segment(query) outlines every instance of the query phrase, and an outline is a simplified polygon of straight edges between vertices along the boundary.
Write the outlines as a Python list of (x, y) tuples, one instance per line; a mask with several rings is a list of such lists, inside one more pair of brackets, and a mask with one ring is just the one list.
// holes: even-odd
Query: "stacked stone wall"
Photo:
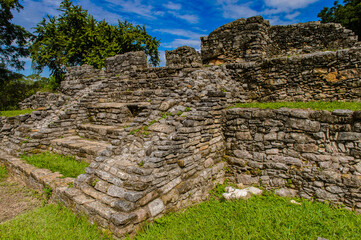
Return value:
[(201, 46), (202, 62), (205, 64), (217, 65), (225, 63), (231, 63), (249, 61), (255, 61), (260, 60), (266, 56), (268, 44), (270, 44), (268, 33), (270, 26), (269, 22), (265, 20), (262, 17), (258, 16), (245, 19), (240, 19), (222, 26), (215, 30), (206, 37), (201, 37)]
[(188, 67), (201, 67), (202, 63), (200, 53), (199, 53), (193, 48), (186, 46), (182, 46), (184, 47), (180, 47), (175, 50), (171, 51), (167, 51), (165, 52), (166, 60), (166, 66), (169, 67), (177, 67), (181, 68)]
[(330, 23), (326, 24), (322, 24), (319, 22), (309, 22), (305, 23), (301, 23), (283, 26), (274, 26), (270, 27), (269, 34), (272, 43), (269, 47), (270, 56), (285, 56), (289, 55), (311, 53), (321, 51), (344, 49), (350, 48), (358, 45), (358, 37), (350, 30), (346, 29), (339, 24)]
[[(110, 140), (114, 147), (111, 152), (97, 158), (86, 171), (85, 175), (79, 176), (76, 182), (77, 188), (84, 192), (88, 192), (104, 208), (115, 212), (106, 219), (103, 215), (92, 212), (88, 214), (102, 226), (109, 227), (120, 235), (134, 231), (137, 226), (148, 219), (152, 219), (170, 211), (182, 208), (196, 202), (204, 200), (215, 183), (223, 181), (226, 163), (221, 160), (225, 149), (221, 125), (222, 110), (225, 106), (240, 100), (236, 98), (241, 95), (241, 87), (235, 87), (232, 81), (223, 73), (223, 69), (218, 67), (206, 70), (169, 68), (145, 69), (110, 77), (108, 82), (82, 100), (81, 104), (85, 107), (97, 101), (105, 104), (110, 103), (132, 103), (146, 106), (133, 120), (129, 127), (124, 129), (124, 132)], [(91, 186), (95, 179), (98, 185)], [(85, 205), (79, 205), (83, 208), (89, 210)], [(120, 222), (119, 218), (128, 220)]]
[(262, 17), (258, 16), (245, 19), (239, 19), (220, 27), (209, 34), (209, 36), (201, 38), (202, 60), (204, 64), (216, 65), (226, 63), (234, 63), (256, 61), (261, 61), (268, 58), (298, 54), (312, 53), (322, 51), (343, 49), (360, 46), (357, 36), (350, 30), (346, 29), (339, 24), (330, 23), (328, 24), (322, 24), (319, 22), (312, 22), (283, 26), (270, 26), (269, 22), (265, 20)]
[(57, 93), (43, 92), (37, 92), (37, 93), (31, 96), (23, 101), (19, 103), (20, 109), (33, 109), (33, 110), (41, 108), (46, 108), (50, 106), (57, 107), (66, 104), (64, 103), (70, 99), (70, 97), (62, 94)]
[(361, 59), (361, 48), (353, 48), (336, 51), (321, 52), (296, 56), (275, 58), (256, 63), (232, 64), (227, 64), (225, 67), (233, 80), (238, 81), (248, 95), (249, 99), (256, 102), (277, 101), (359, 101), (361, 94), (361, 71), (360, 67)]
[(361, 198), (359, 191), (361, 184), (361, 127), (361, 112), (353, 112), (349, 110), (320, 111), (289, 109), (270, 110), (254, 109), (232, 109), (226, 110), (225, 127), (225, 133), (228, 161), (235, 174), (236, 181), (246, 184), (259, 184), (266, 187), (275, 188), (290, 188), (301, 197), (309, 199), (314, 198), (321, 200), (345, 205), (350, 208), (360, 211), (361, 207)]

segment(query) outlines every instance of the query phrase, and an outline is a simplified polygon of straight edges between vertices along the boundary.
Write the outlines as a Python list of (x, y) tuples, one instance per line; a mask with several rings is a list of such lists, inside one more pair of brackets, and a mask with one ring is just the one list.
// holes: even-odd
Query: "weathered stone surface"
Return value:
[(165, 207), (163, 201), (160, 199), (155, 199), (155, 200), (148, 204), (148, 207), (152, 217), (154, 217), (158, 215), (164, 211)]
[(245, 190), (249, 191), (252, 195), (262, 195), (263, 191), (260, 189), (252, 186), (250, 187), (245, 188)]
[(112, 203), (112, 207), (117, 209), (123, 212), (129, 212), (135, 209), (135, 207), (134, 203), (124, 200), (118, 200)]
[(311, 132), (318, 132), (320, 129), (320, 123), (315, 121), (313, 121), (306, 119), (307, 120), (300, 119), (296, 119), (290, 118), (287, 123), (288, 123), (289, 126), (295, 129), (298, 129)]
[(137, 215), (132, 213), (130, 214), (114, 213), (116, 214), (112, 214), (110, 220), (112, 222), (117, 226), (121, 225), (125, 225), (130, 222), (136, 219), (137, 217)]
[(355, 132), (340, 132), (338, 138), (339, 141), (355, 141), (359, 140), (360, 142), (361, 138), (361, 133)]
[(297, 191), (292, 189), (284, 188), (280, 188), (282, 189), (277, 189), (275, 192), (276, 195), (283, 197), (295, 197), (297, 195)]

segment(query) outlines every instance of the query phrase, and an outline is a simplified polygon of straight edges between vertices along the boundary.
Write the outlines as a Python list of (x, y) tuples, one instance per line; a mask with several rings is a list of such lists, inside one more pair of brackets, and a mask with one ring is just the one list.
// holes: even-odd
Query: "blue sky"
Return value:
[[(75, 4), (80, 5), (98, 20), (105, 20), (111, 23), (116, 24), (118, 20), (126, 20), (136, 24), (145, 25), (149, 34), (156, 37), (161, 40), (161, 46), (159, 49), (161, 53), (162, 65), (165, 65), (164, 54), (164, 50), (171, 50), (181, 46), (188, 45), (200, 51), (200, 36), (206, 36), (218, 27), (239, 18), (245, 18), (257, 15), (260, 15), (269, 20), (272, 25), (285, 25), (299, 22), (318, 21), (317, 15), (323, 7), (333, 5), (334, 0), (214, 0), (202, 1), (198, 0), (188, 1), (149, 0), (151, 1), (139, 0), (73, 0)], [(29, 30), (42, 20), (46, 15), (50, 15), (54, 16), (58, 15), (57, 8), (62, 0), (19, 0), (25, 8), (19, 13), (14, 14), (13, 22), (22, 26)], [(20, 73), (27, 75), (32, 73), (30, 59), (26, 59), (26, 70)], [(42, 75), (47, 76), (48, 72), (44, 71)]]

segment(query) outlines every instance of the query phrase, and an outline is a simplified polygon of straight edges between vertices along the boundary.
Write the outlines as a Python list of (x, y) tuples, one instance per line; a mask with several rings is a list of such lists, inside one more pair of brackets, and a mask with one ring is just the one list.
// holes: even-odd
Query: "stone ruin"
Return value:
[[(49, 185), (53, 190), (53, 198), (63, 203), (75, 211), (84, 212), (92, 222), (110, 230), (118, 237), (134, 233), (147, 221), (207, 199), (209, 190), (226, 179), (237, 183), (261, 185), (269, 189), (279, 188), (305, 198), (340, 203), (357, 211), (361, 211), (361, 112), (348, 110), (322, 111), (287, 109), (272, 110), (228, 108), (238, 102), (277, 101), (361, 101), (361, 47), (354, 33), (336, 24), (305, 23), (286, 26), (271, 26), (261, 16), (237, 20), (218, 28), (207, 37), (203, 37), (201, 55), (189, 46), (166, 52), (167, 66), (158, 68), (148, 67), (144, 52), (132, 52), (106, 59), (106, 69), (99, 70), (87, 65), (69, 68), (60, 89), (61, 93), (39, 93), (22, 102), (20, 107), (37, 109), (30, 114), (0, 119), (0, 160), (5, 163), (13, 174), (30, 186), (40, 190)], [(44, 169), (38, 169), (19, 160), (16, 156), (25, 152), (31, 153), (48, 150), (86, 160), (91, 164), (77, 179), (61, 178), (61, 174)]]

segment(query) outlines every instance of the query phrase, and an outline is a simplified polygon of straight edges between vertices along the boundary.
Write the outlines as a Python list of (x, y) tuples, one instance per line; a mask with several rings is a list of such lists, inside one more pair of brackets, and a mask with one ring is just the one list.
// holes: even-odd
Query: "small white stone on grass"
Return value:
[(245, 190), (246, 190), (252, 194), (253, 195), (260, 195), (264, 192), (260, 189), (252, 186), (250, 187), (245, 188)]
[(234, 192), (235, 198), (237, 199), (241, 199), (246, 200), (250, 198), (251, 196), (250, 192), (244, 189), (240, 190), (242, 189), (236, 189)]
[(235, 197), (233, 193), (224, 193), (222, 194), (223, 198), (224, 198), (228, 201), (235, 199)]
[(294, 200), (289, 201), (293, 204), (299, 205), (303, 205), (302, 204), (295, 201), (296, 200)]
[(229, 193), (234, 192), (236, 189), (230, 186), (227, 186), (225, 189), (226, 192)]

